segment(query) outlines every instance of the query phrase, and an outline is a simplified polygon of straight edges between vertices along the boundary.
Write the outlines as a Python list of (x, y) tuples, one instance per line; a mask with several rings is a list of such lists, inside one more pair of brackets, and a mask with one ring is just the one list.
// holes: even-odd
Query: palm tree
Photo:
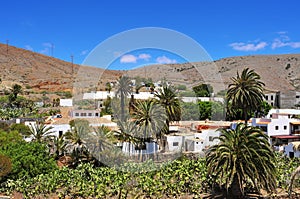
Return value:
[(32, 124), (30, 122), (29, 129), (29, 133), (26, 135), (24, 136), (28, 136), (31, 137), (33, 141), (40, 142), (48, 142), (52, 139), (53, 135), (53, 132), (51, 131), (53, 128), (52, 126), (48, 126), (42, 123), (38, 123)]
[(226, 99), (231, 108), (236, 109), (240, 109), (242, 110), (245, 122), (247, 125), (247, 117), (248, 113), (257, 110), (262, 103), (264, 99), (263, 89), (264, 83), (260, 80), (260, 76), (253, 70), (249, 70), (249, 68), (247, 68), (243, 70), (241, 76), (237, 71), (237, 77), (231, 77), (232, 83), (228, 85), (228, 90), (226, 95)]
[(264, 188), (269, 191), (273, 191), (275, 189), (276, 181), (275, 176), (276, 172), (275, 163), (276, 157), (268, 141), (268, 138), (261, 129), (255, 127), (247, 126), (243, 123), (239, 123), (235, 130), (218, 129), (221, 133), (219, 139), (220, 143), (209, 148), (206, 155), (207, 159), (208, 173), (214, 176), (214, 180), (221, 185), (225, 185), (227, 189), (230, 188), (230, 194), (232, 198), (241, 198), (244, 194), (244, 186), (246, 182), (250, 182), (252, 186), (258, 190)]
[(66, 138), (65, 140), (66, 136), (65, 134), (61, 135), (57, 136), (59, 137), (55, 136), (54, 135), (53, 141), (53, 145), (55, 157), (56, 160), (60, 158), (62, 156), (63, 156), (66, 150), (67, 144), (68, 144)]
[(75, 150), (79, 150), (79, 151), (85, 148), (86, 148), (85, 143), (86, 143), (85, 139), (87, 138), (87, 134), (90, 132), (87, 132), (85, 127), (83, 126), (76, 126), (72, 127), (71, 131), (66, 132), (65, 137), (66, 135), (66, 139), (68, 139), (73, 147), (73, 151)]
[(112, 89), (111, 83), (109, 82), (108, 81), (105, 85), (105, 87), (106, 85), (105, 90), (108, 91), (109, 94)]
[[(131, 144), (136, 145), (137, 145), (139, 141), (138, 138), (137, 140), (138, 136), (137, 126), (135, 122), (130, 120), (122, 121), (118, 120), (117, 123), (120, 131), (115, 132), (116, 134), (117, 139), (122, 142), (127, 142), (129, 146), (128, 152), (131, 153)], [(125, 151), (128, 151), (126, 150), (128, 149), (124, 148)]]
[(145, 101), (138, 101), (134, 108), (133, 117), (137, 125), (138, 125), (139, 137), (143, 139), (147, 139), (150, 138), (156, 140), (157, 142), (160, 141), (161, 137), (161, 133), (166, 126), (165, 120), (166, 122), (167, 117), (166, 113), (163, 107), (155, 101), (153, 100), (147, 100)]
[(22, 86), (21, 86), (18, 84), (14, 84), (11, 90), (11, 92), (13, 95), (16, 100), (18, 94), (22, 93)]
[(117, 85), (116, 96), (120, 97), (120, 103), (121, 109), (120, 118), (118, 118), (122, 121), (125, 121), (125, 101), (128, 95), (130, 95), (132, 91), (131, 83), (132, 85), (132, 83), (129, 77), (125, 76), (122, 76), (118, 81)]
[(90, 141), (89, 143), (93, 145), (94, 151), (95, 152), (99, 152), (103, 151), (112, 147), (112, 143), (111, 141), (112, 135), (111, 130), (107, 127), (103, 125), (94, 129), (94, 133), (89, 137)]
[(164, 108), (166, 112), (167, 117), (166, 122), (166, 131), (168, 134), (169, 128), (169, 123), (172, 121), (180, 121), (181, 117), (181, 109), (179, 100), (176, 95), (174, 91), (172, 90), (170, 86), (163, 86), (163, 88), (158, 90), (159, 91), (155, 91), (154, 95), (158, 98), (158, 103), (161, 104)]

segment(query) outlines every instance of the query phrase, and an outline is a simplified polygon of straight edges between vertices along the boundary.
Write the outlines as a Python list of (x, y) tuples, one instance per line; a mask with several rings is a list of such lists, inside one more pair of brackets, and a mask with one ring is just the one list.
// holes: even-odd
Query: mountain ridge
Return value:
[(34, 91), (66, 91), (83, 92), (99, 90), (105, 90), (105, 83), (115, 81), (122, 75), (126, 74), (131, 77), (139, 76), (152, 79), (153, 81), (166, 80), (174, 84), (182, 84), (190, 88), (201, 83), (206, 83), (211, 84), (216, 92), (225, 89), (230, 82), (230, 78), (236, 75), (238, 71), (240, 72), (247, 67), (254, 70), (260, 75), (262, 80), (266, 85), (267, 90), (273, 91), (288, 90), (300, 90), (300, 54), (257, 55), (239, 56), (223, 58), (212, 62), (198, 62), (178, 64), (163, 64), (151, 65), (126, 71), (122, 70), (107, 70), (90, 66), (84, 66), (64, 61), (59, 59), (12, 46), (8, 46), (4, 44), (0, 44), (0, 68), (2, 72), (0, 76), (2, 83), (2, 87), (14, 83), (19, 83), (24, 87), (29, 88)]

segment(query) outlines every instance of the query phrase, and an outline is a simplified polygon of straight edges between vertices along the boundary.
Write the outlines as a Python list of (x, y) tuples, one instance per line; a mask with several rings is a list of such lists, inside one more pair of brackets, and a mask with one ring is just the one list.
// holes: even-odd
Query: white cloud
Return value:
[(273, 41), (272, 45), (272, 49), (280, 48), (283, 47), (300, 48), (300, 42), (294, 42), (290, 41), (290, 39), (287, 35), (286, 36), (287, 32), (278, 32), (279, 36), (280, 34), (279, 38), (275, 38)]
[(25, 49), (30, 50), (28, 51), (33, 51), (33, 48), (29, 45), (25, 45)]
[(229, 45), (235, 50), (242, 51), (255, 51), (260, 50), (264, 48), (269, 44), (265, 43), (267, 42), (251, 43), (236, 42)]
[(171, 59), (165, 56), (159, 56), (161, 57), (157, 57), (156, 62), (160, 64), (168, 64), (177, 63), (177, 62), (175, 59)]
[(149, 61), (151, 57), (151, 55), (149, 54), (142, 53), (144, 54), (140, 54), (136, 56), (131, 54), (128, 54), (121, 56), (120, 61), (120, 63), (135, 63), (139, 60)]
[(55, 49), (55, 47), (52, 43), (46, 42), (41, 45), (44, 47), (44, 48), (38, 52), (42, 53), (40, 54), (48, 54), (48, 56), (51, 49), (51, 54), (54, 47)]
[(49, 48), (45, 48), (39, 51), (41, 54), (49, 54)]
[(82, 56), (87, 54), (88, 52), (88, 50), (84, 50), (82, 51), (81, 51), (80, 55)]
[(138, 57), (135, 56), (130, 54), (125, 54), (127, 55), (123, 55), (120, 59), (120, 62), (123, 63), (136, 63), (138, 58)]
[(150, 54), (144, 54), (146, 53), (142, 54), (139, 54), (138, 58), (141, 59), (142, 59), (146, 61), (150, 61), (148, 60), (152, 57), (151, 56)]

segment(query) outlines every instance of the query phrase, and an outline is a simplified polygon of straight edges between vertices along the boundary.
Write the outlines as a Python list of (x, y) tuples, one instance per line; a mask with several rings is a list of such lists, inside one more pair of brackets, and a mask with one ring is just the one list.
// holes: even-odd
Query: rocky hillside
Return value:
[(1, 73), (0, 77), (2, 81), (1, 87), (9, 87), (14, 83), (20, 84), (25, 88), (35, 91), (73, 91), (73, 88), (79, 88), (75, 90), (86, 89), (103, 89), (103, 85), (99, 82), (105, 82), (114, 80), (122, 74), (117, 71), (109, 71), (93, 67), (83, 66), (78, 65), (67, 62), (51, 57), (45, 55), (22, 49), (11, 46), (7, 46), (3, 44), (0, 44), (0, 67)]
[[(175, 84), (186, 85), (189, 89), (200, 83), (208, 83), (213, 85), (215, 92), (225, 89), (229, 82), (231, 77), (236, 75), (237, 71), (241, 71), (247, 67), (253, 69), (260, 74), (268, 90), (274, 91), (281, 90), (300, 90), (300, 54), (288, 54), (286, 55), (266, 55), (233, 57), (222, 59), (212, 62), (202, 62), (181, 64), (153, 65), (132, 70), (126, 71), (127, 75), (133, 77), (137, 76), (151, 78), (155, 81), (164, 79)], [(104, 90), (106, 82), (116, 81), (125, 71), (119, 71), (105, 70), (90, 66), (82, 66), (63, 61), (58, 59), (30, 51), (10, 46), (0, 44), (0, 52), (1, 88), (10, 87), (14, 83), (19, 83), (25, 88), (35, 91), (73, 91), (84, 92), (90, 90)]]
[(219, 60), (212, 62), (202, 62), (181, 64), (161, 65), (154, 65), (129, 71), (128, 72), (128, 76), (135, 76), (139, 75), (143, 77), (149, 77), (156, 81), (164, 78), (175, 84), (183, 84), (190, 87), (200, 83), (208, 83), (214, 86), (216, 92), (225, 89), (230, 82), (230, 78), (236, 75), (237, 71), (241, 71), (247, 67), (256, 71), (261, 77), (265, 84), (267, 89), (271, 91), (284, 90), (300, 90), (300, 54), (289, 54), (287, 55), (264, 55), (250, 56), (232, 57)]

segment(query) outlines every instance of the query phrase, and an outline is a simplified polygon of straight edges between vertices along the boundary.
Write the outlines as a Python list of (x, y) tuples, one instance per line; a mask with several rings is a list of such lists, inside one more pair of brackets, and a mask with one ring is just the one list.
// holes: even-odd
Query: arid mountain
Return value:
[(270, 91), (289, 90), (300, 90), (300, 54), (288, 54), (286, 55), (268, 55), (246, 56), (225, 58), (212, 62), (202, 62), (181, 64), (161, 65), (154, 65), (129, 71), (128, 72), (128, 76), (135, 76), (139, 75), (145, 77), (152, 78), (154, 81), (162, 79), (166, 79), (170, 81), (174, 84), (183, 84), (188, 87), (192, 87), (200, 83), (207, 83), (213, 85), (215, 92), (222, 90), (228, 86), (231, 77), (236, 76), (238, 70), (240, 72), (245, 68), (254, 69), (261, 77), (266, 86), (266, 89)]
[[(261, 75), (262, 80), (265, 82), (267, 89), (271, 91), (284, 90), (300, 90), (300, 54), (288, 54), (286, 55), (270, 55), (246, 56), (225, 58), (212, 62), (202, 62), (181, 64), (153, 65), (127, 71), (126, 74), (132, 77), (138, 76), (142, 77), (151, 78), (155, 81), (166, 80), (175, 84), (180, 84), (185, 85), (189, 88), (201, 83), (207, 83), (213, 85), (215, 92), (225, 89), (230, 81), (231, 77), (236, 76), (237, 71), (241, 71), (247, 67), (254, 70)], [(11, 86), (14, 83), (19, 83), (25, 88), (35, 91), (75, 91), (82, 92), (94, 90), (104, 90), (106, 82), (116, 81), (125, 71), (119, 71), (105, 70), (90, 66), (82, 66), (74, 64), (41, 54), (11, 46), (0, 44), (0, 65), (1, 73), (0, 77), (2, 81), (1, 86), (2, 88)]]
[(118, 71), (109, 71), (98, 68), (78, 65), (41, 54), (11, 46), (7, 46), (3, 44), (0, 44), (0, 67), (1, 73), (0, 77), (2, 81), (1, 87), (9, 87), (14, 83), (20, 84), (25, 88), (35, 91), (73, 91), (73, 88), (79, 88), (75, 90), (80, 90), (81, 88), (90, 89), (103, 89), (98, 82), (103, 82), (112, 81), (118, 78), (122, 74)]

